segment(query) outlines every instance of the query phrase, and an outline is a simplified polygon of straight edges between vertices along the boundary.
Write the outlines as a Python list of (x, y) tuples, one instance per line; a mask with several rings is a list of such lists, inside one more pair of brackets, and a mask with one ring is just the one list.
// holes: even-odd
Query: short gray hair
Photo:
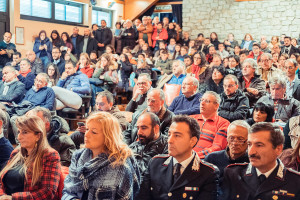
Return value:
[(184, 73), (185, 73), (186, 69), (186, 66), (184, 62), (180, 60), (175, 60), (174, 62), (173, 60), (172, 67), (173, 65), (173, 64), (178, 63), (178, 65), (182, 68)]
[(235, 83), (237, 86), (239, 83), (239, 82), (236, 76), (231, 74), (227, 75), (226, 75), (224, 79), (224, 81), (228, 79), (232, 79)]
[(270, 87), (272, 85), (279, 84), (284, 88), (286, 88), (286, 83), (285, 79), (277, 75), (273, 76), (269, 78), (269, 83)]
[(250, 126), (246, 121), (242, 120), (236, 120), (231, 123), (230, 124), (227, 129), (227, 133), (228, 132), (231, 126), (237, 126), (242, 127), (248, 130), (246, 131), (249, 133), (251, 127)]
[(218, 104), (222, 103), (221, 102), (221, 100), (220, 95), (213, 91), (206, 91), (203, 95), (203, 96), (206, 95), (211, 95), (215, 97), (217, 105)]
[(194, 87), (195, 86), (197, 86), (197, 91), (199, 87), (199, 82), (197, 78), (190, 76), (186, 76), (188, 77), (185, 77), (183, 81), (186, 79), (192, 79)]
[(146, 77), (149, 82), (151, 82), (151, 76), (147, 73), (141, 73), (138, 77), (138, 78), (144, 76)]
[(156, 88), (151, 89), (148, 93), (147, 96), (148, 98), (148, 95), (152, 92), (158, 92), (160, 97), (160, 100), (165, 101), (165, 95), (162, 89)]
[(294, 59), (287, 59), (284, 64), (287, 62), (291, 63), (295, 66), (293, 67), (297, 67), (298, 64), (296, 60)]
[(251, 58), (246, 58), (248, 59), (245, 59), (242, 65), (244, 68), (244, 66), (246, 63), (250, 64), (253, 69), (257, 69), (257, 65), (258, 66), (256, 61), (255, 60)]
[(49, 109), (42, 107), (38, 106), (34, 108), (31, 110), (31, 111), (36, 114), (39, 112), (42, 112), (44, 119), (48, 121), (49, 122), (51, 122), (52, 118), (51, 113), (49, 110)]
[(45, 78), (47, 83), (48, 83), (50, 79), (48, 75), (49, 74), (43, 73), (38, 73), (37, 76), (41, 76)]
[(267, 56), (269, 60), (272, 60), (272, 55), (269, 53), (264, 53), (260, 56), (262, 57), (263, 56)]
[(7, 68), (8, 69), (10, 70), (8, 71), (14, 72), (17, 70), (13, 67), (14, 66), (8, 65), (4, 67), (3, 70)]
[(28, 60), (30, 59), (25, 58), (21, 59), (20, 63), (21, 62), (23, 61), (27, 62), (28, 65), (31, 65), (31, 62)]

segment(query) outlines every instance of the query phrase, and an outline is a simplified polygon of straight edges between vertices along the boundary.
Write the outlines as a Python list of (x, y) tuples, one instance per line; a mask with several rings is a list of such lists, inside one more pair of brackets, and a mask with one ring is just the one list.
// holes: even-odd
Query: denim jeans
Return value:
[(45, 74), (46, 73), (48, 72), (46, 72), (47, 66), (48, 62), (49, 64), (49, 60), (48, 56), (44, 56), (39, 58), (41, 59), (41, 60), (43, 64)]

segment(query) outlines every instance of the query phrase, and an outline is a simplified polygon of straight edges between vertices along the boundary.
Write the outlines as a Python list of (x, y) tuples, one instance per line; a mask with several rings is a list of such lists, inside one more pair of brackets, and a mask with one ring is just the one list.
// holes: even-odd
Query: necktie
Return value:
[(175, 166), (174, 181), (175, 183), (176, 181), (180, 176), (182, 174), (180, 172), (181, 164), (180, 163), (176, 163)]
[(263, 174), (262, 174), (258, 177), (259, 181), (259, 185), (260, 185), (266, 180), (266, 176)]

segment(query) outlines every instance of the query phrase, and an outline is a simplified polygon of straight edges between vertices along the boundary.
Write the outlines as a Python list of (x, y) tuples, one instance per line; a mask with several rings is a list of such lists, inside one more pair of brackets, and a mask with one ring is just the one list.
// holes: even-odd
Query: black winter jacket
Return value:
[(51, 129), (49, 133), (47, 133), (47, 138), (49, 143), (51, 147), (57, 151), (60, 155), (61, 159), (61, 164), (68, 167), (70, 164), (73, 152), (77, 149), (76, 148), (74, 143), (72, 140), (67, 134), (70, 130), (68, 123), (62, 118), (58, 116), (54, 116), (51, 121), (50, 125)]
[(105, 46), (111, 43), (112, 37), (112, 32), (109, 28), (105, 27), (107, 28), (98, 28), (100, 29), (96, 30), (95, 35), (95, 39), (96, 39), (98, 43), (104, 44), (104, 47), (98, 47), (98, 50), (103, 51), (105, 50)]
[(136, 141), (134, 142), (129, 146), (132, 150), (138, 163), (139, 168), (140, 166), (140, 172), (142, 173), (142, 177), (148, 166), (148, 162), (149, 164), (150, 159), (159, 154), (168, 154), (168, 137), (165, 135), (160, 134), (159, 138), (154, 141), (149, 142), (148, 144), (144, 145), (139, 141)]
[(249, 101), (245, 94), (243, 93), (238, 89), (234, 95), (230, 98), (228, 98), (226, 94), (223, 92), (221, 95), (221, 101), (218, 112), (219, 116), (220, 116), (232, 122), (236, 120), (242, 120), (246, 119), (249, 109)]

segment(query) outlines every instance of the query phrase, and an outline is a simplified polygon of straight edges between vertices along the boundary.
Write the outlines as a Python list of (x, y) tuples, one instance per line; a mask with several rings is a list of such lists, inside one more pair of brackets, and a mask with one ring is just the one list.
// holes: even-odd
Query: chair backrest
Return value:
[(170, 106), (175, 97), (179, 96), (181, 88), (181, 85), (175, 84), (167, 84), (167, 82), (164, 86), (163, 90), (165, 95), (165, 102), (167, 106)]

